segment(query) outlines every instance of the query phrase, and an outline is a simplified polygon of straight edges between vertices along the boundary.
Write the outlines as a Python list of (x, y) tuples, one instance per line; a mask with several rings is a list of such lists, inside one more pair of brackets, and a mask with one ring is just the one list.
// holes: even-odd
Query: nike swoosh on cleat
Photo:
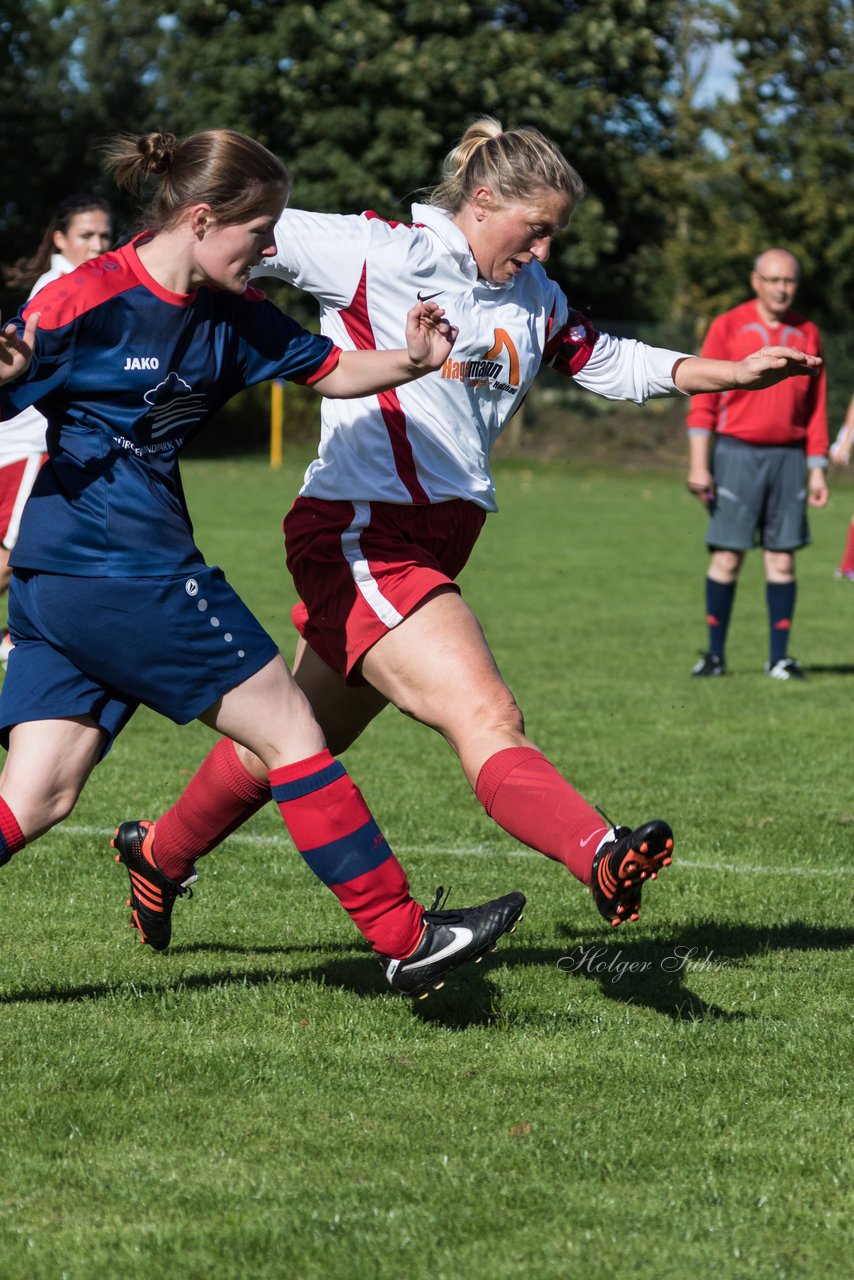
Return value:
[[(600, 835), (603, 830), (602, 827), (590, 835), (585, 839), (579, 841), (580, 847), (583, 848), (597, 835)], [(607, 828), (604, 829), (607, 833)]]
[(441, 295), (444, 291), (438, 291), (432, 294), (422, 296), (419, 290), (417, 296), (418, 301), (423, 302), (434, 299), (436, 297)]
[(453, 941), (449, 943), (441, 950), (421, 960), (401, 965), (401, 970), (407, 972), (432, 964), (449, 956), (455, 954), (469, 945), (473, 938), (473, 932), (470, 928), (463, 926), (448, 926), (455, 936)]

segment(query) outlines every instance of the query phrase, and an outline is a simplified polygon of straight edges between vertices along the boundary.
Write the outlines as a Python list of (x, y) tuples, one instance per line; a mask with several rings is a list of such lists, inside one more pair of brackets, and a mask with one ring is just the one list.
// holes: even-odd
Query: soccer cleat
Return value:
[(766, 662), (764, 666), (764, 673), (777, 680), (797, 680), (804, 681), (806, 676), (798, 660), (790, 657), (783, 657), (773, 664)]
[(191, 885), (198, 880), (195, 870), (180, 884), (170, 879), (157, 867), (151, 846), (154, 826), (151, 822), (141, 820), (124, 822), (115, 831), (111, 846), (118, 851), (115, 860), (124, 864), (130, 876), (131, 897), (126, 904), (132, 908), (131, 925), (139, 931), (141, 941), (160, 951), (168, 947), (171, 939), (171, 916), (175, 899), (189, 891), (192, 897)]
[(526, 899), (522, 893), (514, 892), (479, 906), (452, 910), (438, 909), (444, 890), (439, 888), (432, 908), (422, 915), (423, 930), (417, 946), (408, 956), (398, 959), (383, 957), (381, 963), (386, 979), (394, 989), (405, 995), (423, 999), (433, 990), (441, 989), (446, 975), (468, 960), (479, 962), (485, 952), (495, 949), (498, 940), (503, 934), (512, 932), (521, 918)]
[(709, 652), (701, 654), (699, 661), (692, 667), (691, 674), (695, 677), (717, 677), (725, 675), (725, 665), (724, 660), (721, 656)]
[(659, 871), (672, 862), (673, 836), (670, 826), (662, 820), (652, 820), (633, 830), (626, 827), (613, 828), (599, 846), (593, 860), (591, 875), (591, 890), (599, 911), (612, 926), (617, 926), (626, 921), (637, 921), (640, 912), (642, 883), (657, 878)]

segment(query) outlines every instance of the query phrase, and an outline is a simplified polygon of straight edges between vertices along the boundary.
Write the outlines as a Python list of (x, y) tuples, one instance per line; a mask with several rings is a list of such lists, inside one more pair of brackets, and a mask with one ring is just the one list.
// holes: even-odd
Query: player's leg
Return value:
[(502, 677), (475, 614), (455, 591), (448, 589), (431, 596), (370, 648), (361, 661), (361, 672), (371, 685), (407, 714), (437, 730), (457, 753), (468, 781), (490, 817), (517, 839), (565, 865), (578, 880), (591, 887), (600, 910), (614, 923), (638, 916), (640, 881), (654, 877), (670, 860), (673, 836), (667, 824), (656, 821), (635, 832), (614, 828), (570, 785), (525, 734), (522, 713)]
[[(139, 700), (181, 724), (194, 717), (253, 751), (263, 761), (274, 796), (294, 841), (319, 876), (332, 888), (365, 936), (384, 954), (400, 955), (415, 946), (422, 928), (422, 908), (410, 897), (405, 874), (380, 833), (356, 787), (328, 750), (305, 695), (299, 689), (270, 637), (216, 568), (200, 570), (191, 577), (112, 585), (110, 604), (124, 631), (141, 644), (129, 663), (126, 654), (101, 654), (101, 667)], [(133, 914), (143, 937), (159, 950), (170, 943), (173, 900), (195, 874), (192, 866), (163, 868), (157, 832), (148, 822), (132, 821), (118, 827), (113, 845), (131, 874)], [(170, 636), (173, 643), (153, 649), (148, 636)], [(94, 630), (99, 622), (83, 624)]]
[(844, 552), (834, 576), (854, 582), (854, 517), (848, 527)]
[[(119, 844), (131, 843), (141, 854), (143, 844), (170, 883), (184, 886), (195, 873), (195, 865), (272, 799), (268, 768), (260, 757), (239, 742), (220, 737), (175, 803), (154, 822), (123, 823), (116, 835)], [(309, 700), (332, 755), (338, 755), (351, 744), (365, 726), (387, 702), (367, 685), (351, 687), (299, 638), (294, 668), (295, 682)], [(147, 931), (161, 940), (168, 936), (165, 920)], [(292, 709), (284, 706), (281, 711), (285, 725), (292, 720)], [(305, 747), (308, 752), (323, 748), (314, 740)]]
[(759, 471), (760, 451), (739, 441), (721, 437), (716, 440), (712, 466), (715, 491), (707, 533), (707, 542), (711, 555), (705, 582), (705, 598), (708, 647), (692, 670), (692, 676), (703, 677), (724, 675), (726, 667), (726, 646), (737, 584), (746, 551), (753, 546), (764, 499), (763, 479)]
[(104, 734), (89, 717), (74, 717), (68, 719), (42, 720), (20, 723), (10, 727), (8, 752), (0, 777), (0, 865), (25, 846), (38, 838), (70, 813), (92, 769), (97, 762), (104, 748)]
[(804, 674), (797, 660), (788, 657), (788, 648), (796, 603), (797, 589), (795, 574), (795, 558), (792, 552), (779, 552), (766, 550), (763, 555), (766, 580), (766, 598), (769, 628), (769, 656), (765, 667), (766, 673), (777, 679), (804, 679)]
[(328, 749), (307, 698), (292, 678), (283, 658), (279, 657), (248, 680), (223, 696), (201, 720), (254, 753), (267, 767), (271, 790), (295, 845), (315, 874), (332, 890), (359, 929), (378, 953), (402, 957), (414, 948), (421, 932), (423, 908), (411, 897), (405, 872), (384, 838), (353, 781)]
[[(388, 983), (404, 994), (423, 997), (451, 970), (493, 948), (502, 934), (512, 932), (524, 906), (524, 895), (514, 893), (472, 908), (424, 910), (411, 896), (405, 872), (376, 825), (358, 789), (327, 748), (306, 700), (280, 659), (225, 696), (200, 719), (230, 738), (221, 740), (172, 811), (165, 816), (168, 840), (180, 846), (182, 825), (192, 840), (213, 846), (224, 833), (207, 834), (195, 811), (203, 818), (209, 807), (232, 811), (235, 826), (272, 793), (298, 850), (318, 877), (332, 890), (361, 932), (381, 956)], [(122, 824), (138, 843), (135, 852), (158, 867), (162, 818), (155, 824)], [(155, 922), (151, 934), (159, 950), (168, 943), (169, 931)], [(356, 690), (356, 703), (368, 703), (366, 691)], [(328, 667), (330, 687), (339, 678)], [(298, 752), (313, 751), (306, 758), (294, 759)], [(282, 729), (295, 726), (293, 737)]]
[[(177, 801), (157, 819), (157, 857), (162, 869), (173, 879), (182, 880), (196, 861), (208, 854), (271, 799), (267, 768), (259, 757), (240, 744), (222, 737), (209, 753)], [(300, 638), (297, 647), (293, 672), (296, 683), (306, 695), (331, 753), (336, 757), (349, 747), (371, 720), (387, 705), (387, 700), (369, 686), (350, 686)]]
[(692, 670), (694, 677), (722, 676), (726, 669), (725, 655), (727, 638), (738, 578), (743, 560), (743, 553), (722, 548), (713, 548), (705, 582), (706, 623), (707, 627), (707, 650), (702, 654)]
[[(9, 616), (16, 639), (0, 695), (0, 736), (8, 751), (0, 779), (0, 794), (3, 798), (3, 833), (8, 846), (7, 824), (29, 843), (69, 814), (91, 770), (134, 711), (136, 703), (125, 700), (81, 671), (53, 631), (62, 628), (75, 633), (74, 601), (81, 593), (80, 578), (63, 584), (58, 575), (33, 573), (13, 576), (9, 598)], [(88, 606), (80, 611), (88, 616)]]
[[(342, 766), (325, 747), (323, 736), (306, 698), (292, 678), (283, 659), (279, 655), (245, 681), (221, 696), (199, 719), (257, 756), (268, 773), (268, 784), (296, 846), (317, 876), (331, 889), (362, 933), (382, 955), (403, 956), (415, 948), (423, 930), (423, 908), (411, 897), (405, 873), (377, 827), (361, 795)], [(151, 916), (140, 916), (141, 933), (159, 950), (168, 945), (174, 890), (189, 883), (194, 873), (185, 847), (180, 852), (186, 864), (178, 867), (166, 839), (161, 842), (159, 823), (123, 823), (115, 836), (121, 859), (140, 874), (146, 871), (139, 859), (147, 859), (154, 887), (172, 897), (150, 903)], [(244, 771), (239, 775), (249, 788), (251, 775)], [(235, 762), (233, 750), (228, 750), (233, 773)], [(158, 872), (170, 883), (157, 881)], [(259, 785), (255, 797), (264, 799)]]
[(787, 655), (796, 605), (797, 587), (795, 572), (795, 551), (810, 542), (807, 514), (807, 486), (804, 454), (799, 449), (775, 448), (767, 451), (767, 496), (762, 534), (769, 632), (769, 651), (765, 672), (777, 680), (804, 680), (804, 673), (798, 661)]

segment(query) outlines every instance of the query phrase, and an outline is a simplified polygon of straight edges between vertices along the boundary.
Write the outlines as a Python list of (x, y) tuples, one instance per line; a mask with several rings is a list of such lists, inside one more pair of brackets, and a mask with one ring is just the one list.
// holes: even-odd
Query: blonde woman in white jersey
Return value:
[[(34, 254), (17, 262), (3, 273), (7, 286), (30, 298), (47, 284), (107, 250), (112, 242), (112, 217), (110, 205), (100, 197), (85, 192), (66, 197), (57, 207)], [(4, 424), (0, 437), (0, 595), (8, 590), (11, 572), (8, 566), (9, 554), (15, 545), (23, 509), (45, 457), (46, 418), (34, 407), (30, 407)], [(0, 632), (0, 664), (5, 667), (12, 644), (5, 624)]]
[[(322, 331), (346, 350), (401, 345), (403, 315), (416, 299), (435, 299), (460, 334), (443, 369), (396, 391), (355, 401), (324, 401), (320, 450), (285, 524), (288, 564), (303, 602), (293, 613), (300, 634), (293, 674), (309, 698), (333, 752), (343, 752), (388, 702), (439, 732), (457, 753), (465, 775), (487, 813), (515, 838), (561, 863), (590, 890), (602, 915), (613, 925), (638, 918), (642, 883), (671, 862), (673, 832), (660, 818), (635, 827), (610, 828), (525, 735), (522, 714), (498, 669), (480, 626), (454, 581), (470, 554), (487, 514), (496, 508), (489, 453), (544, 361), (600, 396), (641, 402), (650, 397), (739, 387), (759, 387), (817, 368), (821, 361), (790, 349), (768, 348), (738, 364), (703, 359), (597, 333), (544, 271), (554, 236), (565, 229), (584, 190), (581, 180), (556, 147), (533, 128), (504, 131), (495, 119), (474, 123), (446, 160), (444, 177), (426, 203), (413, 206), (411, 224), (388, 222), (371, 213), (351, 217), (285, 210), (276, 228), (277, 254), (260, 268), (314, 294), (320, 305)], [(155, 823), (155, 846), (190, 863), (208, 851), (266, 801), (263, 766), (242, 749), (220, 742), (176, 805)]]

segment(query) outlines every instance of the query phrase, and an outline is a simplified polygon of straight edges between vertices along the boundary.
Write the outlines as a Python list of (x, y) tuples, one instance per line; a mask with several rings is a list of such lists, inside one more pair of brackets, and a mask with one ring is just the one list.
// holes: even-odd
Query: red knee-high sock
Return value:
[(296, 847), (313, 872), (332, 890), (356, 925), (377, 952), (400, 958), (413, 951), (422, 933), (422, 908), (410, 895), (406, 874), (385, 840), (359, 792), (342, 765), (326, 750), (302, 761), (273, 770), (269, 776), (273, 797), (278, 805)]
[(210, 752), (174, 806), (161, 816), (155, 824), (153, 848), (157, 864), (168, 877), (180, 883), (187, 877), (195, 860), (207, 854), (271, 799), (268, 782), (259, 782), (240, 762), (233, 744), (229, 739), (221, 738)]
[(0, 796), (0, 866), (9, 861), (12, 856), (26, 846), (26, 840), (13, 813), (4, 800)]
[(577, 879), (589, 885), (593, 855), (610, 825), (570, 785), (537, 749), (529, 747), (502, 749), (484, 763), (477, 778), (476, 794), (488, 814), (503, 828), (521, 842), (564, 864)]
[(849, 525), (847, 541), (845, 551), (841, 562), (839, 566), (839, 572), (845, 574), (854, 574), (854, 519)]

